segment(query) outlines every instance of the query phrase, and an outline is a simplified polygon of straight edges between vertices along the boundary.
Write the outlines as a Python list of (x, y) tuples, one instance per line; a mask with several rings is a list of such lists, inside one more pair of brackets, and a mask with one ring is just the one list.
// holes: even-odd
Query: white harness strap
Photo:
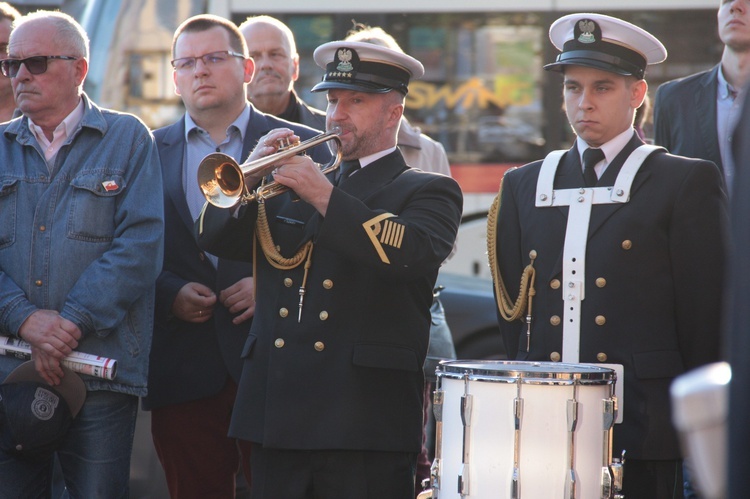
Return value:
[(613, 187), (578, 188), (555, 190), (553, 186), (555, 174), (561, 157), (567, 151), (554, 151), (548, 154), (543, 163), (538, 178), (536, 196), (536, 207), (546, 207), (569, 206), (569, 211), (563, 253), (563, 273), (562, 298), (564, 302), (563, 344), (562, 361), (568, 363), (579, 363), (580, 351), (580, 329), (581, 303), (585, 296), (585, 288), (586, 250), (592, 205), (600, 204), (627, 203), (630, 199), (630, 192), (633, 180), (645, 159), (653, 152), (663, 148), (649, 145), (642, 145), (631, 153), (621, 169)]

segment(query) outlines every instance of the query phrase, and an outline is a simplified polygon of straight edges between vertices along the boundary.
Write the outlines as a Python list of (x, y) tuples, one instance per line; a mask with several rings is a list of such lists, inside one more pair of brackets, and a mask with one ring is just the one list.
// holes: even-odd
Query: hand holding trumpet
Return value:
[[(246, 161), (246, 164), (250, 164), (267, 157), (275, 154), (281, 149), (289, 146), (293, 144), (299, 143), (300, 139), (291, 129), (285, 128), (278, 128), (271, 131), (260, 139), (255, 147), (251, 152)], [(247, 173), (245, 175), (246, 182), (250, 185), (254, 185), (270, 172), (271, 169), (277, 165), (271, 164), (262, 171)]]

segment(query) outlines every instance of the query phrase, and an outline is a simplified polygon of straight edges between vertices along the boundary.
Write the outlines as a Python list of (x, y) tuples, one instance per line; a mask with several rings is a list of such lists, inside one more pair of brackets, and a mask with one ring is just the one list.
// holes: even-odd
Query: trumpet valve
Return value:
[(289, 138), (281, 138), (277, 140), (277, 146), (276, 144), (277, 151), (281, 151), (286, 150), (299, 145), (300, 141), (299, 139), (293, 140)]

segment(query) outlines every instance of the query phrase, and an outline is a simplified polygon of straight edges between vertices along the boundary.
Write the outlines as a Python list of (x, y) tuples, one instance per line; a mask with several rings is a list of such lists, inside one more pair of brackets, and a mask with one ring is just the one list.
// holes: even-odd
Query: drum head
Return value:
[(585, 364), (572, 364), (553, 362), (506, 361), (490, 360), (457, 360), (455, 361), (441, 361), (437, 369), (437, 376), (441, 377), (511, 383), (517, 382), (535, 384), (610, 384), (615, 382), (616, 374), (613, 369)]

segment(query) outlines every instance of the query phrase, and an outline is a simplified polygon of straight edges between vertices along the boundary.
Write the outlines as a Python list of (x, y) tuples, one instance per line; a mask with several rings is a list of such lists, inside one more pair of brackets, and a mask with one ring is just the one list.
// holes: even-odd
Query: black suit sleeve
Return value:
[(201, 249), (219, 257), (240, 261), (252, 261), (252, 243), (259, 204), (254, 202), (240, 207), (239, 210), (218, 208), (208, 203), (196, 221), (194, 229), (196, 241)]

